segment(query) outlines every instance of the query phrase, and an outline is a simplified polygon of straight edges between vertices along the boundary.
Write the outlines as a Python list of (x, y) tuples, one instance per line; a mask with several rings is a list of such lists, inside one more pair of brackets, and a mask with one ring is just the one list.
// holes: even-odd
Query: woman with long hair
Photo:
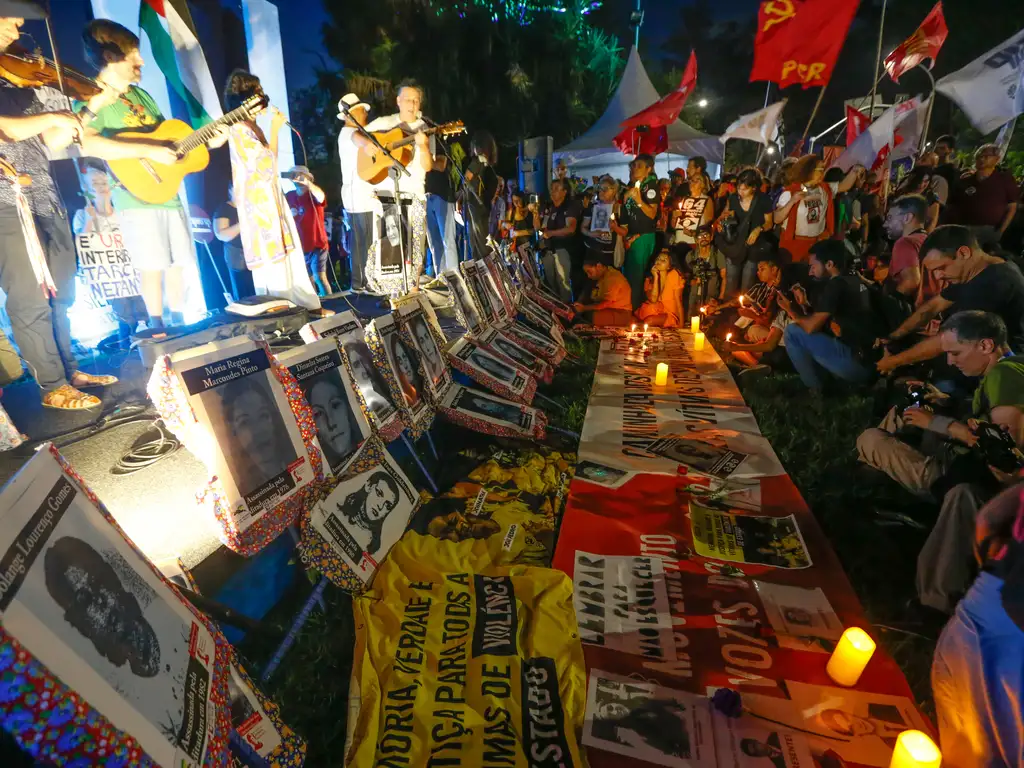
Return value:
[(637, 310), (636, 315), (638, 319), (651, 326), (674, 328), (682, 327), (685, 316), (682, 304), (683, 293), (686, 283), (680, 262), (676, 252), (664, 248), (657, 257), (651, 270), (651, 278), (647, 281), (646, 290), (647, 301)]
[[(229, 143), (234, 194), (245, 261), (251, 272), (256, 293), (284, 298), (308, 309), (320, 310), (320, 302), (307, 273), (304, 256), (295, 223), (280, 187), (280, 176), (277, 162), (278, 134), (286, 122), (285, 116), (272, 106), (271, 131), (268, 139), (253, 119), (234, 124), (229, 130)], [(244, 70), (236, 69), (228, 77), (223, 96), (226, 112), (235, 109), (251, 96), (262, 91), (259, 79)]]
[(514, 241), (516, 247), (529, 243), (534, 233), (540, 226), (540, 217), (537, 203), (527, 203), (527, 195), (522, 190), (514, 190), (511, 195), (511, 209), (509, 215), (509, 235)]
[(488, 131), (479, 131), (474, 133), (470, 148), (471, 160), (466, 168), (465, 177), (468, 189), (466, 197), (463, 201), (463, 211), (469, 213), (468, 225), (473, 259), (483, 258), (488, 254), (487, 241), (492, 207), (499, 189), (499, 178), (494, 170), (498, 157), (496, 142)]
[(810, 248), (817, 242), (832, 238), (837, 231), (836, 196), (849, 190), (862, 178), (865, 172), (864, 166), (854, 165), (840, 182), (824, 183), (826, 166), (821, 156), (812, 154), (799, 159), (790, 169), (784, 189), (778, 199), (773, 216), (774, 223), (780, 226), (780, 250), (786, 251), (792, 263), (804, 263), (808, 261)]
[(422, 381), (417, 370), (417, 366), (412, 354), (402, 342), (397, 333), (391, 336), (389, 343), (392, 358), (398, 383), (407, 407), (417, 406), (421, 400)]
[(365, 543), (360, 542), (368, 554), (376, 556), (382, 545), (382, 533), (386, 518), (397, 506), (400, 499), (399, 487), (395, 479), (387, 471), (379, 470), (369, 476), (362, 487), (347, 496), (342, 504), (337, 505), (338, 509), (350, 525), (365, 532), (360, 538), (365, 539)]
[(727, 196), (724, 209), (715, 223), (720, 232), (716, 240), (726, 259), (726, 295), (731, 296), (746, 291), (753, 285), (756, 274), (757, 262), (756, 253), (767, 246), (766, 240), (761, 237), (773, 227), (772, 217), (773, 209), (770, 199), (761, 191), (762, 179), (757, 169), (744, 169), (736, 179), (736, 191)]
[(252, 375), (222, 384), (215, 391), (220, 398), (221, 409), (227, 434), (223, 436), (228, 444), (221, 446), (239, 494), (245, 497), (285, 471), (297, 456), (282, 415), (264, 377)]
[(317, 431), (318, 441), (322, 449), (326, 460), (332, 471), (338, 471), (361, 443), (362, 436), (353, 410), (350, 406), (347, 389), (341, 378), (341, 370), (335, 369), (327, 373), (319, 375), (304, 383), (303, 393), (312, 410)]

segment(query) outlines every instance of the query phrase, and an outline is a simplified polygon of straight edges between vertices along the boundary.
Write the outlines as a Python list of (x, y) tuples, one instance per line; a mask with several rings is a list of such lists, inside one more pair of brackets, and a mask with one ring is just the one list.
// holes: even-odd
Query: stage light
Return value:
[(706, 108), (708, 105), (708, 100), (705, 98), (703, 98), (698, 101), (698, 107), (702, 108)]
[(908, 730), (899, 734), (891, 759), (890, 768), (940, 768), (942, 757), (941, 752), (929, 736), (920, 731), (914, 730)]
[(857, 683), (867, 664), (875, 651), (876, 645), (863, 629), (856, 627), (850, 627), (844, 631), (827, 665), (826, 671), (831, 679), (841, 686), (852, 686)]
[(773, 146), (769, 146), (766, 150), (766, 154), (770, 155), (774, 155), (775, 153), (775, 147)]

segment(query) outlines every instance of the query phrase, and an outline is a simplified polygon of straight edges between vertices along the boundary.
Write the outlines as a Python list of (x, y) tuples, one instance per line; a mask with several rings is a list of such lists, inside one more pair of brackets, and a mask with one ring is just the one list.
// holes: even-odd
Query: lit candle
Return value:
[(942, 756), (940, 751), (931, 738), (921, 731), (913, 730), (908, 730), (899, 734), (893, 752), (889, 768), (939, 768)]
[(699, 330), (700, 324), (700, 316), (691, 316), (691, 332), (696, 334)]
[(852, 686), (856, 684), (876, 648), (876, 644), (863, 629), (856, 627), (850, 627), (844, 631), (827, 665), (826, 671), (831, 679), (841, 686)]
[(643, 327), (643, 332), (645, 337), (645, 339), (648, 331), (648, 325), (646, 322)]
[(732, 332), (728, 332), (726, 335), (726, 342), (731, 341), (733, 334)]
[(739, 303), (742, 308), (743, 308), (746, 297), (742, 293), (739, 297)]
[(702, 332), (696, 332), (695, 337), (694, 347), (695, 351), (700, 351), (704, 349), (705, 343), (705, 334)]
[(658, 363), (656, 369), (655, 386), (665, 386), (667, 383), (667, 379), (669, 367), (666, 363)]
[(630, 332), (631, 336), (636, 330), (636, 323), (632, 323), (634, 324), (631, 324)]

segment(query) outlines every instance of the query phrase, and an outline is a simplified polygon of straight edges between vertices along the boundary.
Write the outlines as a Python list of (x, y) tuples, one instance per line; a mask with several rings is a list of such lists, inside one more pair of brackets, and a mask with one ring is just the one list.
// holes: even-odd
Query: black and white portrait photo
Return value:
[(529, 369), (533, 369), (536, 365), (537, 361), (537, 357), (531, 352), (521, 347), (505, 337), (496, 335), (491, 343), (495, 350), (500, 353), (511, 359), (518, 364)]
[(497, 358), (483, 351), (478, 349), (471, 354), (468, 359), (469, 362), (491, 376), (506, 384), (510, 384), (514, 381), (518, 371)]
[(481, 310), (487, 319), (491, 319), (497, 314), (493, 306), (484, 281), (480, 277), (479, 273), (474, 270), (469, 279), (472, 289), (479, 301)]
[(416, 355), (400, 337), (396, 327), (392, 326), (391, 332), (383, 335), (384, 343), (388, 358), (399, 385), (406, 407), (417, 411), (423, 404), (423, 381), (420, 372)]
[(616, 468), (588, 460), (581, 460), (576, 464), (575, 477), (583, 479), (598, 484), (616, 488), (622, 485), (627, 478), (632, 473)]
[(521, 427), (524, 415), (523, 409), (517, 404), (492, 398), (487, 395), (466, 389), (457, 404), (460, 409), (492, 419), (508, 422)]
[(328, 464), (332, 470), (339, 471), (353, 455), (366, 436), (361, 429), (361, 421), (358, 417), (349, 396), (348, 382), (342, 369), (337, 367), (306, 379), (300, 385), (306, 399), (312, 410), (317, 431), (318, 440)]
[(439, 385), (443, 378), (445, 370), (445, 365), (439, 348), (434, 336), (429, 327), (427, 318), (422, 314), (412, 317), (409, 324), (410, 331), (422, 360), (427, 375), (435, 386)]
[(483, 325), (484, 321), (481, 317), (461, 275), (457, 272), (453, 271), (445, 274), (446, 280), (452, 292), (456, 306), (462, 313), (467, 329), (474, 332)]
[(354, 380), (367, 407), (382, 424), (397, 410), (391, 399), (388, 386), (384, 378), (375, 365), (369, 348), (363, 339), (349, 336), (343, 340), (343, 349), (348, 359)]
[(200, 394), (211, 428), (223, 455), (233, 482), (240, 496), (247, 497), (286, 471), (298, 457), (279, 405), (275, 397), (268, 377), (271, 373), (259, 373), (228, 381)]

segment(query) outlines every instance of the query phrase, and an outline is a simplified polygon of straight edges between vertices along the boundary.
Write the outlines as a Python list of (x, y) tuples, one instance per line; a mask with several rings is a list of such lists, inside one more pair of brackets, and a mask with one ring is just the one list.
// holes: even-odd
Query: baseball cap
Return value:
[(338, 102), (338, 113), (337, 117), (342, 120), (346, 119), (345, 110), (342, 105), (346, 105), (348, 109), (353, 109), (361, 107), (369, 111), (371, 108), (369, 104), (361, 100), (357, 94), (351, 92), (344, 95)]
[(308, 177), (311, 180), (313, 180), (313, 175), (307, 167), (303, 165), (298, 165), (281, 175), (285, 178), (294, 179), (304, 176)]

